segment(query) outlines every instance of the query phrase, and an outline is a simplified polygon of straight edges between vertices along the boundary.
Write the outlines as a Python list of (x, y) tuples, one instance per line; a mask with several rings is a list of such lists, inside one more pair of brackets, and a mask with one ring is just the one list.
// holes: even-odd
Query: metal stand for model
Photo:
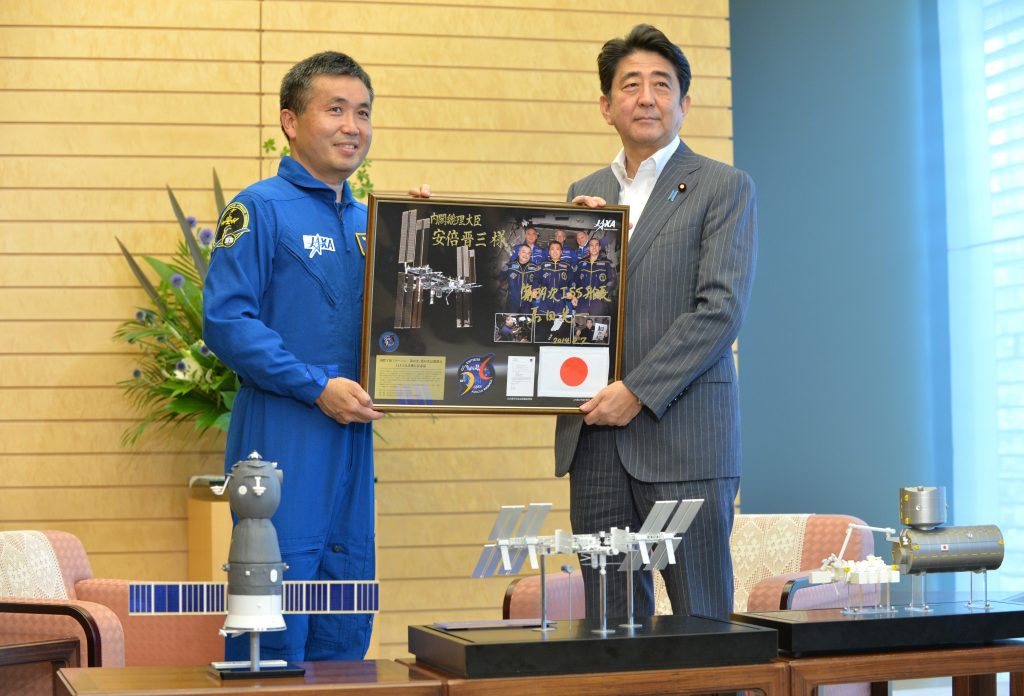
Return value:
[(547, 555), (562, 553), (578, 553), (582, 562), (587, 562), (600, 573), (599, 626), (592, 632), (604, 635), (615, 633), (607, 625), (607, 571), (608, 557), (625, 553), (626, 557), (619, 570), (627, 572), (628, 600), (628, 618), (623, 627), (632, 628), (640, 626), (633, 621), (633, 574), (644, 563), (644, 570), (660, 570), (670, 563), (675, 563), (675, 547), (703, 503), (702, 499), (677, 501), (657, 501), (638, 532), (613, 528), (608, 532), (573, 535), (556, 529), (554, 536), (541, 537), (536, 534), (552, 505), (548, 503), (530, 505), (516, 530), (523, 506), (503, 506), (496, 520), (472, 575), (479, 578), (500, 574), (510, 575), (519, 572), (528, 552), (532, 567), (541, 569), (541, 630), (549, 629), (551, 624), (547, 617), (546, 577), (544, 560)]

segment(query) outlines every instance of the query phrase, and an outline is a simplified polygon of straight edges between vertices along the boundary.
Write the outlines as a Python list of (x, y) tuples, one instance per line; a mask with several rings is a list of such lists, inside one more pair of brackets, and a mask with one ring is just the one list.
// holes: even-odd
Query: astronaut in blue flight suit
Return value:
[(613, 264), (606, 258), (601, 255), (601, 242), (597, 239), (590, 239), (588, 245), (588, 254), (586, 258), (578, 262), (575, 268), (575, 283), (578, 300), (576, 308), (578, 312), (594, 315), (609, 315), (613, 300), (612, 299), (616, 286), (616, 278)]
[(538, 235), (537, 229), (531, 226), (526, 228), (524, 232), (525, 242), (529, 247), (531, 252), (530, 260), (539, 266), (542, 262), (548, 258), (546, 250), (537, 243)]
[(574, 268), (589, 255), (588, 246), (589, 237), (586, 231), (580, 230), (575, 233), (576, 248), (563, 248), (562, 259), (574, 267)]
[[(286, 74), (281, 87), (281, 123), (293, 155), (281, 159), (278, 175), (242, 190), (223, 211), (204, 291), (204, 335), (208, 346), (241, 377), (242, 387), (234, 401), (225, 461), (227, 467), (256, 449), (266, 459), (279, 462), (284, 474), (281, 504), (273, 518), (286, 568), (285, 580), (371, 580), (375, 578), (372, 421), (382, 417), (358, 383), (365, 251), (359, 237), (367, 228), (367, 208), (353, 198), (347, 179), (365, 158), (372, 139), (371, 112), (373, 96), (370, 78), (356, 62), (342, 53), (325, 52), (298, 63)], [(373, 619), (369, 614), (286, 615), (287, 630), (262, 635), (262, 657), (292, 660), (362, 659), (368, 647)], [(228, 659), (246, 659), (248, 640), (228, 639)]]
[(535, 279), (539, 266), (531, 261), (531, 250), (528, 244), (524, 243), (517, 246), (517, 256), (508, 263), (504, 271), (504, 276), (507, 294), (505, 307), (506, 311), (516, 313), (530, 313), (534, 301)]
[(545, 314), (552, 311), (555, 315), (562, 315), (567, 316), (572, 313), (575, 300), (573, 293), (573, 285), (574, 275), (572, 267), (561, 259), (562, 245), (556, 241), (551, 241), (549, 245), (549, 259), (542, 263), (537, 282), (541, 289), (540, 297), (537, 305), (540, 313)]

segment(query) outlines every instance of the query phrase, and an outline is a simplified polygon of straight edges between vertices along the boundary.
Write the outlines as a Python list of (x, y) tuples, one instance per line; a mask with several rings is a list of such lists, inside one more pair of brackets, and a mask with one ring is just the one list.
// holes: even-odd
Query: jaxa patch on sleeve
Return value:
[(243, 234), (249, 231), (249, 212), (242, 202), (234, 201), (226, 207), (218, 223), (217, 238), (214, 248), (231, 248)]

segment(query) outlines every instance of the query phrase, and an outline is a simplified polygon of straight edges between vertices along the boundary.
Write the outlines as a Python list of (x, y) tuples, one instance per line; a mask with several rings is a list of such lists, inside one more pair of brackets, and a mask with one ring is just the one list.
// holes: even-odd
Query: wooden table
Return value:
[(208, 667), (147, 667), (68, 669), (59, 670), (56, 692), (57, 696), (112, 696), (120, 694), (173, 694), (180, 696), (218, 695), (295, 694), (302, 696), (338, 695), (353, 696), (365, 694), (371, 696), (444, 696), (444, 686), (439, 680), (408, 666), (385, 660), (310, 662), (297, 663), (306, 669), (305, 677), (227, 680), (223, 681), (208, 672)]
[(730, 692), (754, 689), (762, 691), (765, 696), (788, 696), (788, 671), (786, 663), (780, 660), (759, 664), (720, 667), (579, 674), (467, 679), (415, 661), (398, 660), (403, 664), (418, 668), (444, 681), (447, 696), (493, 696), (497, 694), (513, 694), (517, 696), (565, 696), (571, 694), (584, 694), (588, 696), (635, 696), (657, 694), (685, 695), (715, 692)]
[(996, 673), (1010, 672), (1010, 696), (1024, 696), (1024, 641), (1003, 641), (988, 645), (973, 647), (954, 647), (880, 653), (849, 654), (821, 657), (788, 659), (791, 696), (813, 696), (820, 685), (868, 681), (873, 682), (872, 691), (873, 696), (890, 691), (890, 680), (911, 679), (949, 676), (953, 678), (953, 696), (996, 696)]

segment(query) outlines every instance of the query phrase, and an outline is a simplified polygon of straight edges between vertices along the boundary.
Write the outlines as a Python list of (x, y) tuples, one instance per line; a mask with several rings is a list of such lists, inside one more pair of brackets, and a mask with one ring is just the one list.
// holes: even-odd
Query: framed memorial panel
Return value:
[(619, 376), (625, 296), (624, 270), (627, 254), (628, 209), (622, 205), (595, 209), (566, 204), (370, 195), (366, 249), (367, 264), (363, 325), (361, 381), (379, 411), (578, 413), (578, 406)]

